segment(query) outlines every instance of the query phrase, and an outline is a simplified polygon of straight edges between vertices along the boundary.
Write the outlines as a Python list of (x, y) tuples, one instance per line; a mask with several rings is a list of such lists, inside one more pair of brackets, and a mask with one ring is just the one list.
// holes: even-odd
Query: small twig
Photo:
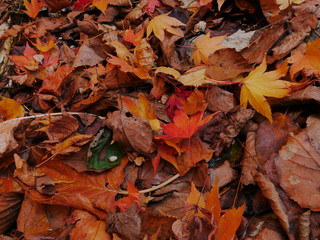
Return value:
[(56, 113), (51, 113), (43, 114), (28, 116), (17, 118), (10, 119), (5, 121), (6, 122), (17, 120), (21, 120), (28, 119), (38, 118), (48, 116), (57, 116), (62, 115), (66, 113), (66, 114), (75, 115), (90, 115), (98, 117), (101, 119), (105, 119), (106, 118), (95, 114), (80, 112), (58, 112)]
[[(167, 185), (172, 182), (179, 177), (180, 177), (180, 174), (177, 174), (175, 175), (169, 179), (158, 185), (150, 188), (139, 191), (140, 194), (143, 194), (151, 192), (161, 188)], [(119, 194), (128, 195), (128, 191), (115, 190), (111, 189), (106, 189), (106, 190), (111, 192), (115, 192)]]

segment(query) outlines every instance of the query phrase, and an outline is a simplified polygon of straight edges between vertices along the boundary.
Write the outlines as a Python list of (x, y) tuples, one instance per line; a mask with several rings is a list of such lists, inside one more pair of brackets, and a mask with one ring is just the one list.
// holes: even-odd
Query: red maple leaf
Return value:
[(84, 9), (91, 4), (93, 0), (76, 0), (78, 1), (74, 2), (72, 9), (73, 11), (75, 10), (82, 11), (86, 10)]
[(120, 199), (117, 201), (116, 201), (114, 205), (118, 207), (119, 207), (120, 211), (124, 212), (125, 211), (129, 208), (135, 203), (137, 203), (139, 207), (139, 204), (140, 206), (139, 199), (140, 199), (139, 194), (140, 196), (139, 191), (134, 185), (127, 181), (126, 181), (128, 193), (128, 196)]
[(157, 0), (150, 0), (148, 2), (147, 0), (147, 4), (144, 7), (144, 11), (148, 13), (148, 14), (152, 14), (155, 10), (156, 6), (160, 7), (161, 6), (161, 2), (160, 2)]
[(162, 126), (163, 131), (165, 135), (159, 135), (154, 137), (159, 138), (166, 140), (174, 139), (191, 138), (200, 128), (202, 126), (208, 122), (215, 114), (212, 114), (208, 116), (203, 119), (202, 118), (204, 112), (199, 112), (193, 115), (189, 118), (187, 114), (183, 111), (181, 110), (177, 110), (174, 117), (173, 118), (173, 123), (170, 123)]

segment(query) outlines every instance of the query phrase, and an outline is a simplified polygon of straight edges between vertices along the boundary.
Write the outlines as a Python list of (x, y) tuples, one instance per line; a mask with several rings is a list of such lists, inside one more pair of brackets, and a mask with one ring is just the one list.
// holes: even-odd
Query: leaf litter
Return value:
[(319, 56), (318, 19), (320, 15), (318, 0), (302, 1), (263, 0), (255, 1), (177, 1), (79, 0), (75, 1), (35, 0), (1, 1), (0, 52), (3, 60), (0, 64), (0, 235), (1, 239), (214, 239), (319, 239), (319, 154)]

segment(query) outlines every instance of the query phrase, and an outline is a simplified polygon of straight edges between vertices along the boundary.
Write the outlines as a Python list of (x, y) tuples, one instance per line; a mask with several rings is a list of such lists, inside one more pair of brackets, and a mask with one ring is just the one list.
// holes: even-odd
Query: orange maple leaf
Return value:
[(138, 97), (138, 99), (137, 103), (131, 98), (124, 96), (121, 97), (122, 100), (124, 105), (132, 114), (141, 118), (149, 121), (151, 128), (155, 131), (159, 130), (160, 126), (160, 122), (157, 118), (155, 113), (154, 108), (151, 107), (148, 100), (144, 94), (140, 93)]
[(142, 29), (136, 33), (134, 33), (134, 31), (130, 28), (126, 30), (125, 30), (122, 35), (124, 41), (131, 43), (135, 46), (137, 46), (139, 45), (144, 34), (144, 30)]
[(266, 60), (265, 58), (262, 63), (256, 68), (250, 72), (248, 76), (240, 80), (242, 84), (240, 95), (240, 103), (242, 108), (246, 108), (249, 102), (254, 109), (261, 114), (267, 118), (272, 122), (272, 117), (271, 110), (270, 106), (265, 97), (270, 97), (281, 98), (286, 96), (289, 94), (292, 83), (287, 81), (279, 80), (279, 78), (285, 75), (288, 68), (286, 62), (279, 68), (273, 71), (265, 72), (267, 67)]
[(52, 36), (49, 38), (41, 40), (38, 38), (36, 39), (36, 43), (32, 43), (39, 51), (43, 52), (47, 52), (52, 48), (58, 44), (56, 43), (55, 42), (55, 38), (56, 37)]
[(224, 40), (225, 36), (221, 36), (210, 38), (210, 33), (207, 33), (206, 35), (199, 40), (195, 40), (195, 50), (191, 56), (190, 60), (193, 60), (195, 65), (200, 65), (201, 63), (202, 62), (206, 64), (206, 65), (210, 65), (210, 63), (208, 59), (209, 55), (215, 52), (216, 50), (226, 48), (225, 46), (219, 45), (223, 40)]
[(27, 0), (23, 0), (25, 6), (27, 10), (22, 10), (31, 18), (36, 18), (36, 17), (40, 11), (42, 7), (46, 7), (47, 6), (44, 2), (43, 0), (31, 0), (31, 2), (30, 2)]
[(128, 193), (128, 196), (120, 199), (119, 200), (115, 202), (114, 206), (120, 207), (119, 208), (121, 212), (125, 211), (129, 208), (135, 203), (137, 203), (139, 207), (140, 205), (140, 201), (139, 203), (140, 195), (139, 190), (132, 184), (130, 182), (126, 181)]
[(103, 14), (104, 14), (104, 13), (108, 6), (109, 2), (108, 0), (93, 0), (92, 5), (99, 9)]
[(168, 14), (162, 14), (153, 18), (149, 23), (147, 29), (147, 39), (151, 33), (152, 31), (156, 37), (162, 42), (164, 41), (165, 33), (165, 31), (178, 36), (183, 37), (184, 35), (182, 31), (178, 31), (181, 30), (173, 27), (183, 26), (186, 25), (177, 19), (173, 17), (168, 16)]
[(200, 128), (202, 126), (208, 122), (215, 114), (212, 114), (202, 119), (204, 112), (199, 112), (193, 115), (189, 118), (187, 114), (184, 111), (180, 110), (176, 110), (174, 118), (173, 116), (173, 123), (170, 123), (162, 126), (163, 131), (165, 135), (158, 135), (154, 137), (159, 138), (163, 138), (161, 139), (167, 140), (175, 138), (181, 139), (182, 138), (189, 138), (193, 136)]
[(294, 76), (297, 72), (298, 72), (304, 69), (312, 70), (317, 76), (320, 76), (320, 39), (318, 39), (312, 42), (308, 41), (306, 48), (306, 53), (304, 54), (301, 53), (296, 51), (290, 58), (289, 56), (289, 63), (293, 63), (290, 68), (290, 76), (292, 80)]
[(1, 96), (0, 103), (0, 118), (2, 118), (5, 120), (21, 117), (25, 116), (24, 115), (24, 109), (21, 105), (20, 103), (13, 99), (2, 97)]
[(214, 235), (215, 239), (224, 240), (229, 240), (233, 239), (237, 229), (238, 229), (242, 220), (242, 217), (245, 207), (244, 203), (242, 206), (236, 209), (235, 208), (225, 211), (227, 212), (223, 215), (222, 215), (218, 223), (217, 229)]
[(35, 61), (34, 57), (37, 53), (34, 49), (30, 47), (28, 43), (26, 43), (26, 45), (23, 55), (10, 55), (8, 56), (16, 66), (18, 68), (24, 71), (28, 70), (33, 71), (37, 70), (38, 68), (39, 63)]

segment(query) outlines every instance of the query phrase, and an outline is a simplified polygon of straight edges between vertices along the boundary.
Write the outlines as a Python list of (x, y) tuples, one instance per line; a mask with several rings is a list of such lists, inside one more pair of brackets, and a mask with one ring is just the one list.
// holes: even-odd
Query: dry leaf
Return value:
[(289, 220), (287, 215), (286, 210), (273, 184), (267, 177), (260, 173), (256, 172), (253, 174), (254, 180), (261, 190), (262, 194), (268, 199), (271, 207), (274, 212), (279, 218), (281, 225), (287, 234), (289, 234), (290, 230)]
[(292, 83), (278, 79), (285, 75), (287, 71), (287, 64), (285, 63), (279, 68), (273, 71), (265, 72), (267, 68), (266, 59), (259, 66), (249, 73), (249, 75), (241, 80), (242, 84), (240, 96), (240, 101), (241, 107), (246, 108), (249, 102), (255, 110), (264, 116), (270, 121), (272, 122), (271, 110), (270, 106), (265, 97), (270, 97), (283, 98), (289, 94)]
[(152, 31), (156, 37), (162, 42), (164, 41), (165, 35), (165, 31), (178, 36), (183, 37), (184, 35), (183, 33), (176, 28), (173, 27), (175, 27), (184, 26), (185, 24), (173, 17), (171, 17), (167, 14), (162, 14), (153, 18), (149, 23), (147, 29), (147, 39), (150, 35)]
[(222, 36), (210, 38), (210, 33), (207, 33), (206, 35), (199, 40), (195, 40), (195, 50), (191, 56), (190, 60), (193, 60), (195, 65), (200, 65), (202, 61), (205, 65), (210, 65), (209, 56), (211, 54), (215, 52), (215, 51), (226, 47), (219, 44), (224, 40), (225, 36)]
[[(295, 135), (291, 133), (286, 144), (279, 152), (279, 157), (275, 163), (278, 173), (281, 186), (290, 198), (297, 202), (302, 207), (317, 211), (320, 209), (320, 194), (317, 190), (319, 187), (319, 179), (320, 153), (317, 152), (311, 143), (305, 130)], [(305, 194), (301, 194), (302, 191)]]

